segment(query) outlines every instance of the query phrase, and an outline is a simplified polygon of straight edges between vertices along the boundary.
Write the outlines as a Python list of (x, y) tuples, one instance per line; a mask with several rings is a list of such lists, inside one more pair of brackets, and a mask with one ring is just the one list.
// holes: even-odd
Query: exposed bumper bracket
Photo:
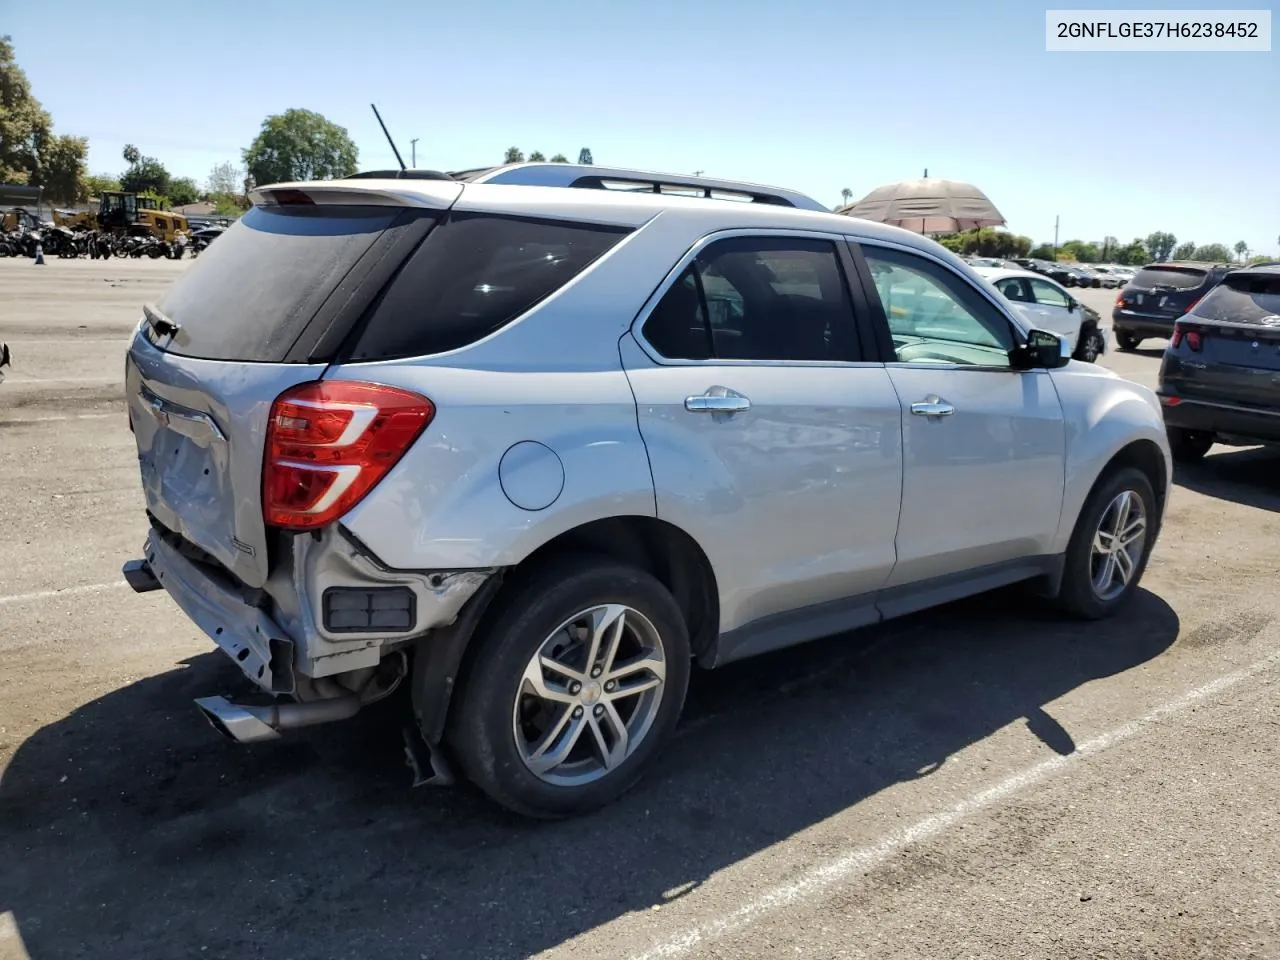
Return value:
[(134, 559), (123, 564), (122, 573), (128, 585), (137, 593), (143, 593), (163, 589), (162, 585), (145, 559)]

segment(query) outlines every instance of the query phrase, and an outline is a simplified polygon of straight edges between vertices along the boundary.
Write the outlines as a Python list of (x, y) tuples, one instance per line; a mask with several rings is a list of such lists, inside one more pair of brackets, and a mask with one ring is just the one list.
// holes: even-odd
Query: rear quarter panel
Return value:
[(1164, 489), (1156, 489), (1157, 495), (1166, 500), (1173, 469), (1159, 403), (1154, 393), (1144, 386), (1124, 379), (1097, 365), (1072, 360), (1066, 367), (1050, 372), (1061, 399), (1066, 428), (1066, 480), (1062, 513), (1055, 543), (1055, 552), (1065, 552), (1079, 514), (1096, 481), (1109, 462), (1124, 448), (1135, 441), (1144, 440), (1155, 443), (1164, 460)]
[[(568, 285), (509, 325), (473, 345), (438, 356), (335, 366), (326, 377), (376, 381), (420, 392), (436, 404), (436, 417), (415, 445), (371, 493), (342, 519), (343, 524), (389, 566), (404, 569), (461, 569), (515, 564), (556, 536), (584, 523), (615, 516), (657, 516), (650, 467), (637, 423), (635, 399), (621, 364), (618, 342), (653, 289), (699, 234), (687, 223), (659, 216), (632, 234)], [(563, 475), (562, 489), (551, 504), (541, 509), (525, 509), (511, 502), (499, 466), (512, 445), (531, 440), (553, 451)], [(535, 469), (543, 483), (556, 467), (545, 453)]]

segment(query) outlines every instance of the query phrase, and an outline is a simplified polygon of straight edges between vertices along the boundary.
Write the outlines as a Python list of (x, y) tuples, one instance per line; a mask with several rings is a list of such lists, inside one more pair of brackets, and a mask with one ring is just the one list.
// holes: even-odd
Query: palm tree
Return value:
[(847, 205), (851, 202), (852, 193), (851, 189), (846, 187), (841, 190), (841, 195), (845, 205)]
[(1239, 241), (1234, 246), (1234, 251), (1242, 262), (1244, 261), (1249, 249), (1245, 241)]

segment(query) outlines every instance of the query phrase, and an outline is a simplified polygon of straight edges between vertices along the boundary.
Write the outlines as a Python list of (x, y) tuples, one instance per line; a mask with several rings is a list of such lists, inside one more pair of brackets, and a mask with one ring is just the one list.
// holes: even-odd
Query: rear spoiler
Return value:
[(461, 195), (462, 185), (449, 179), (427, 178), (408, 178), (433, 182), (415, 184), (412, 189), (398, 190), (393, 182), (367, 177), (353, 183), (348, 180), (281, 183), (255, 188), (247, 196), (253, 205), (262, 207), (331, 205), (346, 206), (395, 206), (440, 209), (448, 208)]

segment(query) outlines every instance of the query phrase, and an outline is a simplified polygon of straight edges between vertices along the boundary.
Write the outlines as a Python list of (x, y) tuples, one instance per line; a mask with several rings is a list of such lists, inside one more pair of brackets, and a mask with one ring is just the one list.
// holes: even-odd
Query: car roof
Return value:
[(1223, 261), (1168, 260), (1170, 261), (1155, 262), (1143, 265), (1140, 269), (1168, 267), (1187, 267), (1203, 269), (1210, 269), (1219, 267), (1230, 266)]
[(417, 207), (510, 213), (519, 216), (582, 220), (596, 223), (638, 227), (659, 215), (688, 221), (707, 232), (738, 229), (787, 229), (823, 232), (889, 242), (919, 250), (965, 268), (964, 260), (931, 239), (899, 227), (835, 213), (773, 204), (610, 189), (515, 185), (501, 183), (429, 179), (400, 179), (359, 178), (346, 180), (303, 181), (273, 184), (253, 189), (249, 197), (256, 203), (267, 203), (272, 193), (299, 192), (325, 198), (323, 202), (354, 203), (364, 194), (377, 203)]
[(1274, 261), (1263, 263), (1243, 266), (1230, 271), (1229, 276), (1238, 276), (1242, 275), (1251, 276), (1257, 275), (1264, 276), (1273, 276), (1280, 277), (1280, 261)]
[(970, 268), (981, 277), (990, 280), (995, 280), (1013, 277), (1046, 280), (1051, 283), (1055, 282), (1037, 272), (1021, 269), (997, 267), (984, 267), (974, 266)]

